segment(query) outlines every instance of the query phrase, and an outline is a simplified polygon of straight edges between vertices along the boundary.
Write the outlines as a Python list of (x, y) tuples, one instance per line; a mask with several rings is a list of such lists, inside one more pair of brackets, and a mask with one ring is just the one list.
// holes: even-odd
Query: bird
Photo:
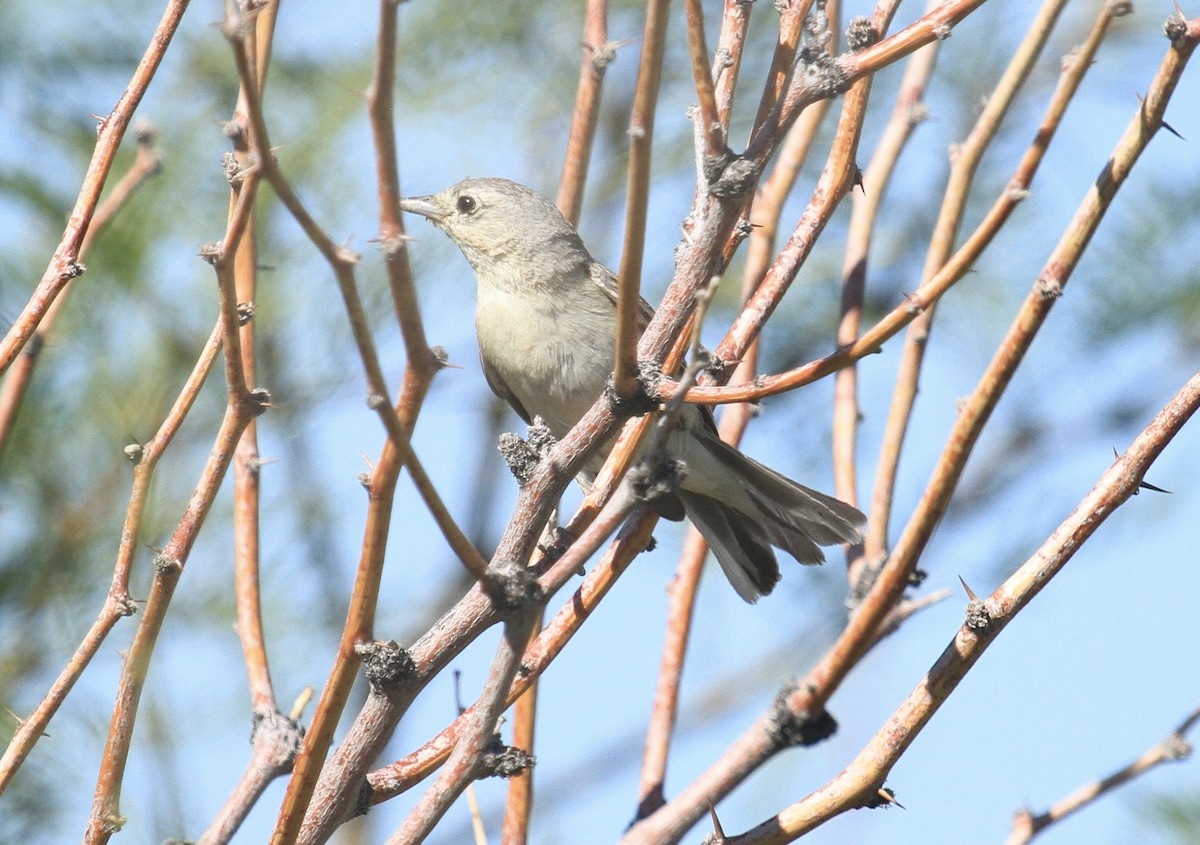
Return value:
[[(426, 218), (456, 244), (475, 273), (477, 288), (475, 323), (482, 368), (489, 387), (528, 423), (540, 416), (554, 437), (561, 439), (599, 398), (614, 367), (617, 315), (615, 274), (592, 257), (576, 229), (550, 200), (529, 187), (504, 178), (468, 178), (436, 194), (402, 198), (401, 210)], [(824, 562), (821, 546), (858, 542), (865, 516), (853, 506), (793, 481), (720, 440), (710, 408), (685, 404), (667, 440), (666, 450), (686, 468), (678, 488), (652, 504), (656, 512), (669, 518), (688, 517), (707, 542), (731, 585), (742, 599), (751, 603), (771, 592), (781, 574), (772, 546), (780, 548), (804, 565)], [(642, 321), (647, 323), (653, 309), (642, 301)]]

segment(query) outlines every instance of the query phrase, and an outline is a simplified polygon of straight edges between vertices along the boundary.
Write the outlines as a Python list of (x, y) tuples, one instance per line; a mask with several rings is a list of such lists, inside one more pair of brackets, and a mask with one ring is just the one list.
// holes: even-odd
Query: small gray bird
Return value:
[[(402, 199), (401, 209), (427, 218), (456, 243), (476, 273), (478, 291), (476, 325), (483, 371), (492, 390), (528, 422), (540, 415), (555, 437), (562, 438), (598, 399), (613, 368), (617, 311), (615, 277), (609, 269), (592, 258), (576, 230), (549, 200), (524, 185), (498, 178), (467, 179), (436, 195)], [(847, 504), (793, 482), (721, 441), (708, 408), (686, 405), (667, 444), (672, 455), (687, 466), (680, 490), (653, 505), (664, 516), (679, 519), (685, 512), (706, 539), (735, 590), (747, 603), (769, 593), (781, 575), (771, 546), (782, 548), (804, 565), (823, 562), (820, 546), (857, 541), (864, 515)], [(643, 301), (644, 321), (653, 311)]]

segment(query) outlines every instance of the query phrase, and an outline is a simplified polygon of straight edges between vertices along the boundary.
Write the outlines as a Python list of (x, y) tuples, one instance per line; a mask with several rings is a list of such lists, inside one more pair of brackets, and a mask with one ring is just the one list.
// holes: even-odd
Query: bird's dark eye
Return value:
[(457, 208), (460, 213), (467, 214), (471, 214), (476, 210), (478, 205), (477, 201), (474, 197), (467, 195), (463, 195), (458, 198), (457, 203)]

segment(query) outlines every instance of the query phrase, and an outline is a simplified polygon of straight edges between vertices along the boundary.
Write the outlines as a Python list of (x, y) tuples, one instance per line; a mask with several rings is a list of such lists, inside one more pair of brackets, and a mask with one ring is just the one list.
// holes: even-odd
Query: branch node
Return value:
[(198, 253), (202, 260), (214, 266), (218, 261), (220, 257), (222, 248), (222, 243), (218, 241), (213, 241), (202, 244)]
[(251, 390), (246, 394), (245, 403), (255, 418), (271, 408), (271, 395), (267, 389), (259, 387)]
[(355, 653), (363, 662), (365, 675), (373, 691), (379, 694), (385, 694), (415, 680), (417, 676), (416, 665), (410, 651), (392, 640), (387, 642), (375, 641), (355, 645)]
[[(577, 538), (567, 529), (560, 526), (554, 528), (546, 542), (539, 543), (538, 549), (542, 554), (542, 567), (549, 566), (560, 558)], [(579, 574), (583, 574), (583, 569), (581, 565)]]
[(510, 560), (500, 560), (487, 567), (481, 582), (484, 593), (490, 597), (499, 611), (504, 614), (516, 614), (538, 607), (544, 596), (544, 591), (531, 571)]
[(1164, 33), (1175, 49), (1181, 49), (1186, 43), (1188, 28), (1187, 23), (1182, 14), (1177, 12), (1166, 19), (1163, 26)]
[(241, 184), (245, 176), (246, 172), (242, 167), (236, 155), (230, 151), (226, 151), (222, 156), (221, 162), (222, 172), (228, 184), (235, 187)]
[(291, 770), (295, 759), (301, 748), (305, 731), (299, 722), (275, 710), (264, 713), (254, 713), (251, 740), (253, 746), (263, 754), (263, 762), (273, 771), (283, 773)]
[(1044, 274), (1037, 279), (1034, 285), (1034, 289), (1043, 300), (1057, 299), (1063, 295), (1063, 283), (1057, 276)]
[(879, 34), (869, 17), (863, 16), (856, 16), (849, 23), (846, 35), (848, 49), (853, 52), (857, 52), (874, 45), (879, 39)]
[(901, 809), (906, 809), (900, 802), (896, 800), (895, 794), (891, 789), (882, 786), (877, 789), (875, 794), (865, 803), (864, 807), (869, 809), (884, 808), (895, 806)]
[(657, 386), (663, 375), (657, 365), (649, 361), (639, 361), (638, 366), (637, 383), (638, 387), (630, 397), (621, 397), (617, 394), (611, 375), (606, 382), (604, 392), (614, 413), (625, 417), (641, 416), (658, 410), (661, 403), (657, 400), (658, 390)]
[(640, 503), (647, 504), (673, 494), (679, 487), (687, 474), (687, 467), (685, 462), (671, 458), (665, 450), (654, 450), (636, 463), (629, 471), (630, 490)]
[(153, 561), (154, 570), (157, 575), (168, 575), (181, 573), (183, 569), (183, 563), (179, 558), (160, 551), (155, 557)]
[(237, 303), (236, 310), (239, 326), (244, 326), (250, 323), (254, 317), (256, 306), (252, 301), (241, 303)]
[(499, 436), (498, 448), (508, 467), (520, 486), (524, 487), (529, 482), (541, 461), (555, 444), (556, 440), (542, 418), (536, 416), (534, 420), (527, 428), (527, 438), (511, 433), (504, 433)]
[(631, 38), (621, 40), (609, 41), (592, 49), (591, 65), (593, 72), (602, 73), (616, 58), (618, 49), (631, 43)]
[(967, 627), (975, 631), (981, 631), (987, 629), (992, 623), (992, 617), (986, 602), (977, 598), (972, 598), (966, 607), (964, 623)]
[(493, 777), (508, 779), (519, 775), (532, 768), (536, 763), (536, 757), (526, 750), (513, 746), (505, 745), (498, 734), (493, 734), (479, 761), (478, 779)]
[(1183, 736), (1176, 734), (1164, 741), (1163, 746), (1164, 755), (1170, 760), (1175, 761), (1185, 760), (1191, 756), (1194, 750), (1192, 744), (1186, 740)]
[(745, 158), (731, 153), (725, 160), (716, 180), (709, 178), (710, 194), (719, 199), (734, 199), (745, 196), (753, 191), (761, 173), (761, 165)]
[(799, 746), (812, 746), (834, 735), (838, 726), (836, 721), (824, 708), (817, 714), (806, 713), (800, 714), (793, 711), (788, 704), (788, 699), (796, 690), (795, 684), (788, 684), (781, 690), (771, 708), (769, 733), (774, 744), (777, 749)]
[(123, 451), (127, 458), (135, 465), (140, 463), (144, 455), (144, 445), (137, 443), (132, 443), (124, 447)]

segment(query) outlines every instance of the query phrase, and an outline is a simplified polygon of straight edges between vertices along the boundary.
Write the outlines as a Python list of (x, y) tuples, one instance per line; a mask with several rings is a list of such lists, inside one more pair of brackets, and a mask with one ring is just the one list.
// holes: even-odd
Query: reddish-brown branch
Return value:
[[(57, 318), (68, 300), (72, 285), (67, 285), (47, 310), (30, 341), (0, 382), (0, 459), (2, 457), (42, 350)], [(162, 164), (162, 154), (154, 145), (156, 131), (150, 125), (137, 127), (137, 149), (134, 162), (108, 193), (98, 206), (79, 248), (78, 262), (84, 262), (94, 242), (148, 177), (159, 172)]]
[[(943, 653), (883, 727), (845, 769), (825, 786), (744, 834), (725, 840), (733, 845), (780, 845), (794, 840), (844, 811), (874, 804), (886, 776), (1004, 627), (1062, 570), (1073, 555), (1117, 508), (1138, 492), (1142, 477), (1161, 451), (1200, 406), (1200, 373), (1192, 378), (1108, 470), (1076, 508), (1035, 553), (988, 598), (977, 603), (977, 614), (959, 629)], [(1200, 18), (1195, 29), (1200, 35)]]
[[(858, 339), (835, 352), (786, 372), (757, 378), (753, 385), (724, 387), (705, 385), (689, 388), (688, 402), (700, 404), (720, 404), (728, 402), (749, 402), (786, 392), (815, 381), (880, 351), (882, 344), (896, 335), (955, 284), (964, 277), (998, 232), (1014, 209), (1023, 199), (1047, 147), (1080, 80), (1080, 75), (1089, 65), (1082, 50), (1079, 60), (1068, 63), (1050, 104), (1029, 148), (1009, 182), (979, 225), (941, 269)], [(660, 385), (660, 397), (673, 395), (678, 386), (665, 379)]]
[(796, 51), (802, 34), (804, 21), (812, 5), (812, 0), (788, 0), (780, 6), (780, 21), (778, 34), (770, 68), (765, 83), (751, 133), (751, 137), (755, 136), (778, 102), (784, 90), (794, 65)]
[[(510, 778), (508, 788), (499, 845), (525, 845), (529, 840), (529, 831), (533, 805), (533, 768), (531, 767)], [(538, 687), (537, 680), (533, 679), (526, 690), (513, 703), (511, 746), (526, 752), (533, 760), (538, 701), (537, 695)], [(544, 621), (544, 613), (540, 613), (532, 629), (532, 636), (526, 648), (526, 654), (536, 642)]]
[(1072, 219), (974, 391), (964, 399), (946, 445), (916, 509), (874, 583), (836, 643), (810, 671), (788, 704), (794, 713), (819, 713), (828, 697), (874, 641), (874, 632), (901, 596), (916, 562), (946, 509), (975, 442), (1032, 341), (1044, 321), (1121, 184), (1161, 123), (1162, 113), (1195, 43), (1168, 53), (1143, 106), (1128, 127), (1110, 159)]
[[(237, 630), (247, 670), (252, 712), (258, 720), (268, 719), (279, 711), (271, 679), (261, 616), (259, 527), (260, 475), (262, 464), (258, 450), (256, 421), (251, 421), (239, 442), (234, 464), (234, 557)], [(245, 384), (256, 384), (256, 324), (249, 310), (257, 299), (258, 265), (257, 220), (251, 215), (234, 257), (233, 270), (236, 302), (248, 310), (239, 329), (243, 354), (242, 368)], [(245, 39), (254, 52), (248, 54), (254, 63), (258, 96), (262, 96), (278, 5), (274, 3), (255, 14), (253, 21), (255, 37)], [(231, 125), (242, 129), (234, 134), (235, 160), (241, 173), (254, 166), (247, 141), (246, 97), (240, 94)], [(244, 181), (234, 179), (232, 184), (231, 213), (235, 209)], [(258, 791), (247, 794), (256, 798)]]
[(617, 276), (618, 300), (614, 385), (618, 397), (631, 397), (637, 388), (636, 372), (640, 306), (640, 284), (645, 242), (645, 231), (648, 202), (654, 117), (660, 85), (669, 0), (648, 0), (641, 56), (629, 131), (630, 145), (625, 227), (621, 261)]
[(718, 42), (711, 73), (714, 80), (718, 120), (727, 139), (735, 90), (741, 66), (750, 15), (754, 4), (741, 0), (726, 0)]
[(155, 559), (155, 570), (149, 597), (123, 664), (116, 701), (102, 758), (93, 807), (84, 841), (89, 844), (106, 842), (120, 826), (119, 797), (139, 703), (154, 648), (178, 581), (199, 531), (205, 520), (234, 455), (238, 441), (245, 427), (263, 408), (256, 397), (246, 396), (239, 403), (229, 405), (206, 464), (189, 502), (171, 538)]
[[(952, 254), (978, 166), (996, 136), (1010, 106), (1023, 86), (1052, 32), (1066, 0), (1046, 0), (1036, 14), (995, 88), (985, 100), (985, 104), (967, 137), (954, 153), (948, 182), (934, 227), (922, 277), (924, 283), (940, 270)], [(899, 369), (883, 435), (872, 498), (867, 545), (877, 553), (886, 548), (895, 483), (900, 457), (919, 386), (919, 379), (935, 313), (935, 304), (923, 310), (909, 326), (904, 340)]]
[[(926, 83), (933, 69), (940, 43), (935, 41), (912, 54), (908, 61), (891, 115), (869, 164), (862, 172), (860, 190), (852, 191), (852, 209), (843, 264), (841, 316), (837, 334), (837, 347), (847, 347), (859, 336), (870, 246), (877, 214), (900, 153), (924, 115), (922, 100)], [(838, 371), (835, 381), (832, 448), (835, 494), (839, 499), (854, 504), (858, 504), (855, 455), (859, 417), (856, 367), (850, 366)], [(873, 20), (875, 31), (880, 32), (878, 24)], [(871, 560), (869, 547), (864, 554)]]
[[(1053, 303), (1116, 192), (1147, 143), (1161, 124), (1163, 111), (1200, 34), (1200, 20), (1189, 24), (1188, 39), (1179, 39), (1170, 50), (1142, 106), (1067, 229), (975, 392), (963, 403), (958, 420), (915, 514), (871, 589), (832, 648), (795, 687), (783, 703), (788, 713), (818, 719), (829, 696), (848, 672), (877, 640), (880, 626), (901, 595), (917, 559), (944, 510), (975, 439)], [(767, 735), (771, 725), (768, 714), (740, 738), (711, 768), (662, 809), (632, 828), (624, 842), (629, 845), (653, 842), (666, 831), (682, 831), (696, 820), (703, 799), (721, 795), (772, 750)], [(766, 841), (791, 841), (771, 839), (778, 827), (769, 822), (752, 833)], [(870, 796), (883, 780), (855, 781), (855, 788), (871, 787)], [(906, 731), (889, 735), (885, 742), (892, 751), (898, 737), (912, 739)], [(846, 788), (835, 781), (829, 788), (843, 794)], [(1159, 441), (1146, 463), (1163, 446)], [(859, 792), (854, 794), (865, 801), (869, 793)], [(1200, 375), (1193, 382), (1200, 393)], [(836, 813), (847, 807), (838, 803)]]
[(703, 9), (700, 0), (685, 0), (688, 42), (694, 81), (699, 104), (701, 135), (704, 140), (702, 155), (710, 159), (719, 159), (726, 151), (724, 132), (717, 102), (704, 28)]
[(142, 58), (114, 108), (98, 127), (96, 145), (80, 191), (59, 245), (33, 295), (0, 344), (0, 375), (6, 371), (36, 330), (54, 299), (69, 282), (84, 271), (78, 257), (83, 241), (90, 226), (105, 182), (115, 159), (117, 150), (135, 111), (158, 68), (188, 5), (188, 0), (170, 0)]
[(522, 657), (537, 614), (529, 614), (524, 618), (506, 622), (500, 645), (479, 699), (465, 718), (464, 728), (444, 767), (406, 819), (388, 841), (389, 845), (417, 845), (427, 837), (451, 805), (480, 772), (483, 755), (487, 750), (499, 719), (507, 705), (507, 695), (522, 663)]
[(768, 160), (780, 134), (786, 132), (801, 112), (813, 102), (835, 95), (861, 77), (873, 74), (936, 39), (948, 37), (952, 29), (985, 0), (958, 0), (937, 6), (908, 27), (868, 48), (839, 56), (831, 69), (813, 74), (794, 74), (788, 79), (786, 89), (762, 121), (756, 121), (756, 128), (744, 154), (745, 158), (760, 164)]
[(599, 114), (603, 80), (607, 67), (615, 57), (616, 45), (607, 41), (607, 0), (588, 0), (586, 8), (580, 74), (556, 203), (563, 215), (575, 226), (579, 223), (587, 177)]
[(221, 327), (218, 322), (181, 393), (154, 437), (145, 444), (135, 444), (126, 450), (134, 462), (133, 481), (112, 582), (104, 606), (82, 641), (45, 696), (31, 715), (22, 720), (0, 761), (0, 793), (7, 786), (107, 636), (119, 620), (134, 613), (135, 606), (127, 590), (134, 553), (138, 546), (141, 522), (155, 466), (183, 422), (213, 366), (221, 346)]
[(1011, 832), (1004, 845), (1024, 845), (1046, 829), (1090, 805), (1101, 798), (1163, 764), (1187, 759), (1193, 751), (1192, 745), (1187, 739), (1187, 735), (1200, 718), (1200, 709), (1196, 709), (1169, 734), (1127, 765), (1103, 778), (1085, 785), (1036, 815), (1028, 809), (1019, 810), (1015, 815)]
[[(515, 682), (509, 694), (510, 703), (523, 693), (561, 652), (618, 578), (649, 541), (656, 517), (648, 511), (641, 511), (625, 524), (618, 539), (591, 569), (583, 583), (563, 605), (526, 651), (524, 662), (527, 669)], [(425, 777), (444, 761), (459, 738), (463, 723), (461, 717), (419, 749), (393, 764), (371, 773), (369, 777), (373, 802), (381, 802), (405, 791)], [(614, 510), (612, 518), (602, 517), (612, 529), (624, 519), (622, 510)], [(584, 556), (576, 554), (573, 561), (585, 560)], [(556, 582), (544, 579), (549, 588)]]

